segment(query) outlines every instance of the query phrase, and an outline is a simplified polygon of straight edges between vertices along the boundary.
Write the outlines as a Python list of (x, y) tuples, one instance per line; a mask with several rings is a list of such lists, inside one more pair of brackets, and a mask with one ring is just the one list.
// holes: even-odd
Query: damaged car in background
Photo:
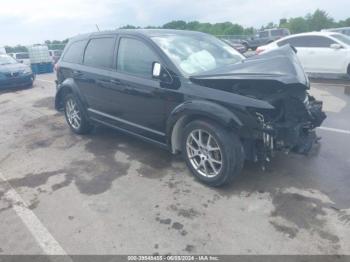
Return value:
[(102, 32), (78, 36), (71, 39), (57, 65), (57, 89), (55, 105), (58, 110), (64, 111), (67, 122), (74, 133), (81, 134), (89, 132), (94, 124), (102, 124), (157, 144), (168, 149), (173, 153), (182, 153), (191, 172), (202, 182), (212, 186), (219, 186), (232, 182), (242, 169), (245, 160), (260, 162), (263, 167), (270, 161), (274, 153), (289, 151), (301, 154), (307, 154), (318, 139), (314, 129), (321, 125), (326, 116), (322, 109), (322, 103), (309, 95), (310, 84), (292, 47), (284, 46), (265, 54), (258, 56), (246, 58), (226, 44), (212, 36), (197, 32), (169, 30), (118, 30), (110, 32)]

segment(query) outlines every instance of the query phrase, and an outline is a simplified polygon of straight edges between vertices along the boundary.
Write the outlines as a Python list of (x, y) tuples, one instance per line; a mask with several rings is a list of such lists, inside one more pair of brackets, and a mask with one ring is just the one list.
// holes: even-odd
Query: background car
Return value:
[(52, 59), (52, 63), (55, 64), (56, 64), (59, 59), (60, 58), (62, 54), (62, 50), (49, 50), (49, 54)]
[(223, 41), (229, 45), (242, 54), (246, 52), (247, 50), (246, 46), (244, 45), (240, 42), (236, 40), (227, 39), (223, 39)]
[(341, 28), (337, 28), (327, 29), (320, 30), (323, 32), (335, 32), (344, 34), (348, 36), (350, 36), (350, 27), (345, 27)]
[(19, 62), (30, 66), (31, 62), (29, 56), (30, 55), (26, 52), (21, 52), (17, 53), (14, 53), (8, 54)]
[(33, 83), (35, 77), (30, 67), (27, 65), (20, 63), (10, 56), (4, 54), (0, 54), (0, 89), (15, 86), (13, 87), (23, 86), (27, 86), (32, 87)]
[(276, 28), (274, 29), (270, 29), (261, 31), (254, 37), (252, 37), (246, 40), (242, 41), (242, 43), (247, 49), (251, 49), (255, 50), (258, 46), (267, 44), (272, 42), (285, 36), (290, 35), (290, 31), (288, 29), (284, 28)]
[(350, 75), (350, 38), (342, 34), (331, 32), (312, 32), (310, 33), (306, 33), (298, 34), (283, 38), (267, 45), (259, 47), (256, 51), (258, 54), (266, 52), (269, 50), (277, 48), (281, 46), (289, 44), (297, 49), (297, 54), (300, 61), (307, 73), (321, 73), (346, 75)]

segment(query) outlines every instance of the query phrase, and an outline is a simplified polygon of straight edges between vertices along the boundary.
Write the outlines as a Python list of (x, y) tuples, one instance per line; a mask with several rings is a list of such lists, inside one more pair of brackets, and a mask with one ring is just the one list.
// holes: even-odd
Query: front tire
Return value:
[(83, 107), (79, 100), (72, 93), (68, 93), (65, 97), (64, 102), (64, 111), (66, 120), (71, 129), (74, 133), (81, 134), (86, 134), (90, 132), (92, 128), (92, 126), (88, 120)]
[(217, 187), (232, 183), (232, 182), (239, 174), (243, 166), (244, 158), (243, 148), (240, 141), (236, 135), (213, 122), (209, 121), (197, 120), (188, 124), (184, 130), (182, 144), (182, 150), (187, 165), (195, 177), (200, 181), (210, 186)]

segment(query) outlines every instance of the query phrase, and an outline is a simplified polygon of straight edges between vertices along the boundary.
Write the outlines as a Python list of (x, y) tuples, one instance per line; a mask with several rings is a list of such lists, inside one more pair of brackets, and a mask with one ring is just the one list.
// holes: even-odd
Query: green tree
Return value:
[(308, 24), (308, 30), (313, 31), (320, 31), (321, 29), (330, 28), (334, 26), (334, 22), (333, 18), (329, 17), (329, 15), (325, 11), (318, 9), (312, 14), (308, 14), (306, 17), (306, 20)]
[(172, 21), (163, 25), (163, 28), (168, 29), (176, 29), (185, 30), (186, 28), (187, 23), (185, 21), (181, 20), (176, 20), (178, 21)]
[(301, 17), (297, 17), (295, 18), (291, 18), (289, 19), (287, 24), (284, 25), (289, 29), (292, 34), (305, 32), (309, 31), (309, 27), (308, 22), (304, 19), (306, 18)]

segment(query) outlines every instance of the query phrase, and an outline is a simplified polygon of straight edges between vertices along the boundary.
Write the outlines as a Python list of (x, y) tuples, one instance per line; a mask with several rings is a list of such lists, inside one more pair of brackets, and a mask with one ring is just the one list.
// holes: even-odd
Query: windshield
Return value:
[(331, 36), (344, 43), (345, 43), (345, 44), (350, 46), (350, 38), (348, 36), (340, 34), (333, 34), (335, 35), (331, 35)]
[(164, 35), (160, 36), (152, 37), (152, 39), (168, 56), (177, 67), (186, 75), (194, 75), (219, 68), (227, 65), (236, 63), (245, 58), (227, 44), (212, 36), (206, 35), (193, 35), (189, 36), (185, 35)]
[(27, 53), (18, 53), (17, 55), (16, 53), (16, 58), (19, 59), (29, 59), (29, 54)]
[(14, 64), (19, 63), (16, 60), (9, 56), (0, 56), (0, 65)]

